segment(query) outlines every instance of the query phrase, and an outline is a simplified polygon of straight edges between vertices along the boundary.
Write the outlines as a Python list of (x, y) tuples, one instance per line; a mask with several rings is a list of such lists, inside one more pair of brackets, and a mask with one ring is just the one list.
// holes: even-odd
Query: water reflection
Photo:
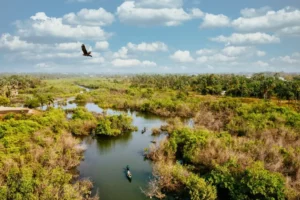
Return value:
[[(130, 133), (126, 133), (118, 137), (96, 136), (90, 136), (84, 137), (81, 145), (85, 147), (84, 159), (77, 168), (80, 173), (79, 178), (89, 178), (93, 183), (94, 187), (92, 191), (92, 194), (99, 192), (101, 200), (144, 200), (149, 199), (141, 192), (141, 188), (145, 188), (149, 180), (152, 176), (152, 172), (151, 161), (144, 159), (143, 152), (144, 149), (149, 147), (152, 141), (159, 141), (167, 135), (152, 136), (151, 128), (156, 128), (166, 124), (166, 120), (152, 115), (126, 110), (128, 111), (121, 111), (110, 109), (105, 110), (93, 103), (88, 103), (84, 105), (90, 112), (101, 113), (105, 112), (109, 115), (118, 115), (125, 112), (133, 118), (133, 125), (138, 127), (138, 131)], [(68, 98), (65, 105), (55, 102), (54, 107), (59, 107), (63, 109), (73, 109), (77, 107), (77, 104), (73, 103), (74, 98)], [(128, 180), (123, 168), (129, 164), (132, 175), (132, 180)], [(44, 110), (48, 108), (45, 106), (40, 109)], [(146, 129), (142, 135), (141, 132), (145, 127)], [(68, 117), (72, 117), (71, 113)]]
[(110, 151), (116, 147), (116, 145), (125, 147), (127, 146), (129, 141), (133, 138), (131, 132), (128, 132), (116, 137), (102, 136), (95, 136), (95, 138), (97, 142), (97, 146), (100, 154), (107, 153), (105, 152)]

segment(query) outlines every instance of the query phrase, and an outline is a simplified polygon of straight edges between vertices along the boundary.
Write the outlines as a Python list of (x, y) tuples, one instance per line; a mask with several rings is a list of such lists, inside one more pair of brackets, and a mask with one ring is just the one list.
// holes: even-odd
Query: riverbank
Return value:
[(9, 113), (16, 113), (20, 114), (22, 113), (33, 114), (39, 112), (37, 111), (32, 109), (20, 107), (1, 107), (0, 105), (0, 115), (3, 115)]

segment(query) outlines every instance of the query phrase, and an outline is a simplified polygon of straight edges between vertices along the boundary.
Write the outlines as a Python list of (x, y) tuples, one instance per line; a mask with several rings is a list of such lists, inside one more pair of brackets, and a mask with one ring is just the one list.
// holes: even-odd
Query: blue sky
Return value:
[[(230, 73), (272, 71), (300, 72), (300, 0), (254, 0), (250, 1), (232, 0), (223, 1), (217, 0), (84, 0), (29, 0), (23, 1), (15, 0), (1, 2), (0, 15), (0, 72), (40, 72), (108, 73)], [(80, 47), (82, 43), (86, 44), (87, 48), (91, 50), (93, 57), (83, 57)]]

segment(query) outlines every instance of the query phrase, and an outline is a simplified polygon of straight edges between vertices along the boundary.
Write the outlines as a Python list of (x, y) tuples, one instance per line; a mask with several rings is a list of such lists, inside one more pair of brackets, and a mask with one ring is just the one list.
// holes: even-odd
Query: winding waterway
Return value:
[[(144, 159), (143, 154), (144, 149), (149, 147), (152, 141), (160, 141), (165, 136), (151, 136), (151, 129), (155, 127), (160, 127), (161, 125), (166, 123), (164, 119), (151, 115), (147, 115), (136, 112), (127, 111), (127, 112), (110, 109), (106, 109), (106, 113), (112, 115), (117, 115), (121, 113), (126, 113), (133, 118), (133, 124), (138, 127), (138, 131), (124, 134), (118, 137), (111, 137), (99, 136), (95, 137), (89, 136), (84, 138), (82, 144), (86, 150), (84, 153), (84, 159), (77, 168), (80, 174), (80, 178), (89, 178), (93, 183), (94, 187), (92, 193), (94, 194), (98, 193), (101, 200), (138, 200), (149, 199), (141, 192), (141, 188), (145, 189), (152, 175), (152, 171), (151, 162)], [(102, 113), (104, 111), (99, 106), (93, 103), (88, 103), (84, 106), (90, 111), (98, 113)], [(66, 105), (59, 106), (57, 102), (55, 103), (54, 107), (60, 107), (64, 109), (69, 109), (78, 107), (75, 103), (71, 103), (74, 98), (69, 98)], [(125, 167), (129, 164), (133, 177), (131, 182), (126, 178), (125, 171)], [(146, 127), (146, 131), (143, 135), (140, 131)], [(40, 109), (47, 109), (44, 107)]]

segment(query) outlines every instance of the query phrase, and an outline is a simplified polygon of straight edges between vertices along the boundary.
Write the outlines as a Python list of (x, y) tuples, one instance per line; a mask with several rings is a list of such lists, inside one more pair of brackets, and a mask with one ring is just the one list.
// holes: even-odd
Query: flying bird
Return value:
[(83, 56), (87, 56), (92, 57), (91, 52), (90, 50), (89, 53), (86, 49), (85, 45), (83, 43), (81, 47), (82, 48), (83, 54)]

